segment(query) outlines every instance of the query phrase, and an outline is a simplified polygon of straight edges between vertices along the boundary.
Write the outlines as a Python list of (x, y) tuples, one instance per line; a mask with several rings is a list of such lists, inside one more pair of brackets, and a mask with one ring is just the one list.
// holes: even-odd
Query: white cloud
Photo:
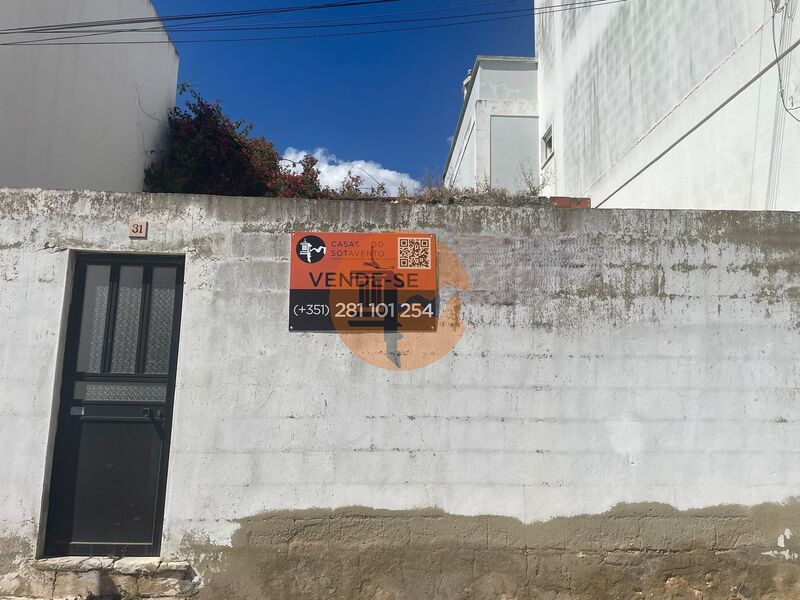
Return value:
[[(410, 192), (420, 188), (420, 183), (407, 174), (385, 168), (380, 164), (374, 161), (357, 160), (349, 161), (340, 160), (323, 148), (318, 148), (312, 153), (289, 146), (283, 154), (284, 158), (297, 162), (311, 153), (318, 161), (317, 168), (320, 173), (321, 185), (337, 189), (350, 171), (362, 178), (364, 188), (377, 187), (378, 183), (384, 183), (390, 196), (395, 196), (401, 184)], [(296, 165), (295, 169), (300, 170)]]

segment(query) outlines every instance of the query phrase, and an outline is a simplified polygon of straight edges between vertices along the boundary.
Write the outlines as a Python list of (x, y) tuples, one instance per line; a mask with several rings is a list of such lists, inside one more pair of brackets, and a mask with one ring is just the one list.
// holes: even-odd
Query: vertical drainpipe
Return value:
[[(782, 96), (786, 90), (790, 75), (791, 58), (778, 65), (779, 72), (778, 91), (776, 99), (776, 104), (767, 188), (765, 208), (774, 211), (777, 207), (777, 196), (782, 156), (784, 135), (786, 120), (786, 110), (784, 106)], [(783, 11), (778, 49), (778, 54), (785, 51), (791, 41), (796, 0), (786, 0)]]

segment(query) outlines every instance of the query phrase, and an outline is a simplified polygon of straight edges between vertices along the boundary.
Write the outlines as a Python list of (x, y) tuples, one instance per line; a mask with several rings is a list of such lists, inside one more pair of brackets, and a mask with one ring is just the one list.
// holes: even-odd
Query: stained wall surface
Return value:
[[(242, 584), (256, 597), (348, 597), (500, 597), (536, 597), (537, 590), (570, 598), (606, 598), (591, 572), (601, 573), (626, 594), (641, 586), (661, 594), (709, 582), (711, 599), (740, 584), (788, 599), (799, 576), (791, 533), (800, 527), (800, 512), (791, 500), (800, 490), (798, 399), (800, 384), (800, 215), (784, 213), (563, 209), (1, 190), (0, 206), (0, 453), (15, 459), (0, 462), (0, 527), (9, 578), (34, 557), (40, 544), (71, 272), (71, 256), (84, 251), (181, 254), (187, 259), (163, 546), (164, 558), (193, 561), (209, 592)], [(456, 309), (439, 330), (458, 339), (452, 351), (423, 369), (397, 370), (378, 344), (366, 361), (339, 335), (288, 332), (289, 233), (299, 230), (344, 231), (414, 230), (434, 233), (451, 254), (440, 276), (443, 298)], [(410, 335), (400, 340), (401, 366), (412, 366), (424, 343)], [(128, 240), (127, 222), (140, 219), (150, 222), (149, 240)], [(599, 570), (586, 572), (581, 553)]]

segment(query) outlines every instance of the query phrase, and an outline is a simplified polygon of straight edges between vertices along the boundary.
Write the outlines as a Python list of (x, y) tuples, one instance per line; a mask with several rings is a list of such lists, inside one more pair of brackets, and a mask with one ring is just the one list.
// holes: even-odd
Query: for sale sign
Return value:
[(377, 234), (349, 233), (297, 232), (292, 235), (289, 320), (291, 331), (390, 332), (435, 331), (438, 316), (437, 305), (438, 292), (436, 239), (434, 235), (414, 233), (383, 233)]

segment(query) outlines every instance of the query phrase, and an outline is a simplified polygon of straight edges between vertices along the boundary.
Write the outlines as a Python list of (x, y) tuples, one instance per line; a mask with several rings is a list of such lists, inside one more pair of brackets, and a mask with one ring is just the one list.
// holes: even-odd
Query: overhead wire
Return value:
[[(516, 3), (522, 0), (489, 0), (491, 1), (475, 2), (450, 6), (418, 10), (383, 13), (362, 16), (334, 17), (297, 21), (282, 21), (277, 24), (294, 24), (313, 23), (336, 22), (361, 19), (391, 17), (433, 13), (464, 9)], [(130, 29), (89, 30), (96, 32), (111, 33), (136, 31), (147, 32), (160, 32), (165, 29), (174, 32), (205, 30), (194, 25), (236, 20), (242, 20), (253, 16), (241, 16), (229, 17), (212, 17), (196, 21), (189, 24), (179, 24), (167, 27), (161, 24), (149, 27)], [(37, 28), (34, 33), (49, 33), (71, 31), (60, 27), (54, 28)], [(253, 28), (263, 25), (274, 25), (276, 22), (245, 25), (238, 25), (233, 27)], [(19, 33), (0, 29), (0, 35)], [(117, 24), (126, 25), (125, 20), (120, 20)], [(228, 30), (227, 26), (219, 26), (220, 30)]]
[[(626, 2), (626, 0), (582, 0), (578, 1), (529, 9), (518, 9), (480, 13), (473, 13), (416, 19), (401, 19), (394, 21), (363, 21), (376, 16), (368, 16), (354, 17), (361, 20), (342, 24), (342, 19), (334, 19), (287, 23), (258, 24), (265, 29), (312, 29), (326, 27), (353, 27), (449, 20), (456, 22), (368, 30), (331, 33), (284, 36), (184, 39), (176, 39), (173, 43), (212, 43), (325, 38), (330, 37), (343, 37), (430, 29), (506, 20), (527, 17), (534, 14), (549, 14)], [(105, 45), (132, 44), (169, 44), (172, 40), (118, 40), (91, 42), (72, 42), (71, 39), (108, 35), (108, 31), (84, 33), (60, 38), (51, 38), (0, 42), (1, 46), (13, 46), (17, 45), (32, 46)], [(116, 30), (110, 33), (139, 33), (135, 30)], [(180, 33), (182, 29), (166, 28), (169, 33)], [(385, 16), (397, 16), (405, 13), (391, 13)], [(408, 14), (418, 14), (425, 11), (412, 11)], [(487, 2), (469, 6), (479, 6)], [(503, 2), (491, 2), (495, 4)]]
[[(21, 40), (8, 45), (30, 45), (31, 43), (53, 41), (65, 39), (75, 39), (121, 33), (135, 33), (139, 32), (154, 33), (177, 33), (195, 30), (188, 28), (192, 26), (179, 24), (171, 27), (166, 27), (162, 22), (158, 25), (144, 28), (97, 30), (87, 30), (90, 32), (56, 37)], [(277, 25), (292, 25), (347, 21), (357, 19), (377, 18), (430, 13), (461, 9), (519, 2), (521, 0), (493, 0), (486, 2), (476, 2), (460, 5), (421, 10), (387, 13), (358, 17), (345, 17), (311, 20), (281, 22)], [(237, 16), (214, 17), (197, 21), (193, 24), (205, 24), (249, 18), (254, 15), (239, 15)], [(72, 34), (72, 30), (62, 29), (37, 29), (34, 34), (57, 32), (68, 32)], [(268, 24), (260, 24), (276, 26), (275, 22)], [(259, 24), (252, 24), (248, 27), (255, 27)], [(118, 24), (122, 24), (125, 20), (119, 20)], [(227, 29), (223, 25), (218, 30)], [(4, 34), (3, 30), (0, 30), (0, 35)]]
[(92, 21), (82, 21), (58, 24), (0, 29), (0, 34), (7, 33), (29, 33), (44, 30), (48, 31), (106, 25), (144, 23), (167, 23), (177, 21), (213, 18), (253, 16), (315, 10), (322, 10), (393, 3), (398, 2), (402, 0), (350, 0), (318, 4), (276, 7), (265, 9), (256, 9), (233, 11), (193, 13), (178, 15), (173, 15)]
[[(320, 23), (331, 23), (347, 21), (356, 21), (367, 19), (377, 19), (399, 17), (403, 16), (435, 13), (474, 8), (480, 8), (502, 4), (511, 4), (520, 2), (520, 0), (492, 0), (484, 2), (475, 2), (444, 7), (418, 10), (366, 15), (297, 21), (283, 21), (276, 23), (256, 23), (227, 26), (218, 26), (217, 30), (222, 31), (259, 29), (263, 27), (270, 28), (274, 26), (311, 24)], [(198, 31), (206, 31), (210, 28), (197, 27), (193, 25), (180, 25), (169, 29), (173, 32)]]
[[(270, 30), (293, 29), (312, 29), (359, 26), (408, 23), (450, 20), (461, 18), (502, 15), (511, 14), (519, 15), (521, 13), (530, 14), (532, 9), (511, 9), (513, 10), (480, 12), (461, 15), (450, 15), (434, 17), (425, 17), (406, 19), (390, 19), (367, 21), (339, 22), (327, 22), (323, 20), (311, 21), (300, 21), (285, 23), (253, 24), (249, 25), (205, 27), (186, 29), (167, 29), (171, 33), (175, 33), (201, 31), (199, 32)], [(105, 34), (118, 33), (150, 33), (155, 31), (142, 31), (138, 29), (123, 30), (119, 29), (94, 31), (90, 33), (101, 33)], [(340, 21), (344, 19), (334, 19)]]
[[(794, 0), (787, 0), (779, 9), (779, 0), (769, 0), (772, 8), (771, 26), (772, 28), (772, 43), (775, 55), (777, 56), (779, 52), (776, 37), (775, 23), (776, 17), (779, 12), (784, 12), (784, 22), (782, 26), (782, 39), (786, 24), (786, 19), (794, 19), (794, 14), (788, 15), (789, 5)], [(783, 72), (779, 61), (777, 66), (779, 89), (779, 94), (782, 106), (786, 113), (796, 121), (800, 123), (800, 118), (792, 112), (795, 110), (800, 110), (800, 107), (789, 107), (786, 101)], [(792, 10), (794, 10), (794, 4), (792, 4)]]

